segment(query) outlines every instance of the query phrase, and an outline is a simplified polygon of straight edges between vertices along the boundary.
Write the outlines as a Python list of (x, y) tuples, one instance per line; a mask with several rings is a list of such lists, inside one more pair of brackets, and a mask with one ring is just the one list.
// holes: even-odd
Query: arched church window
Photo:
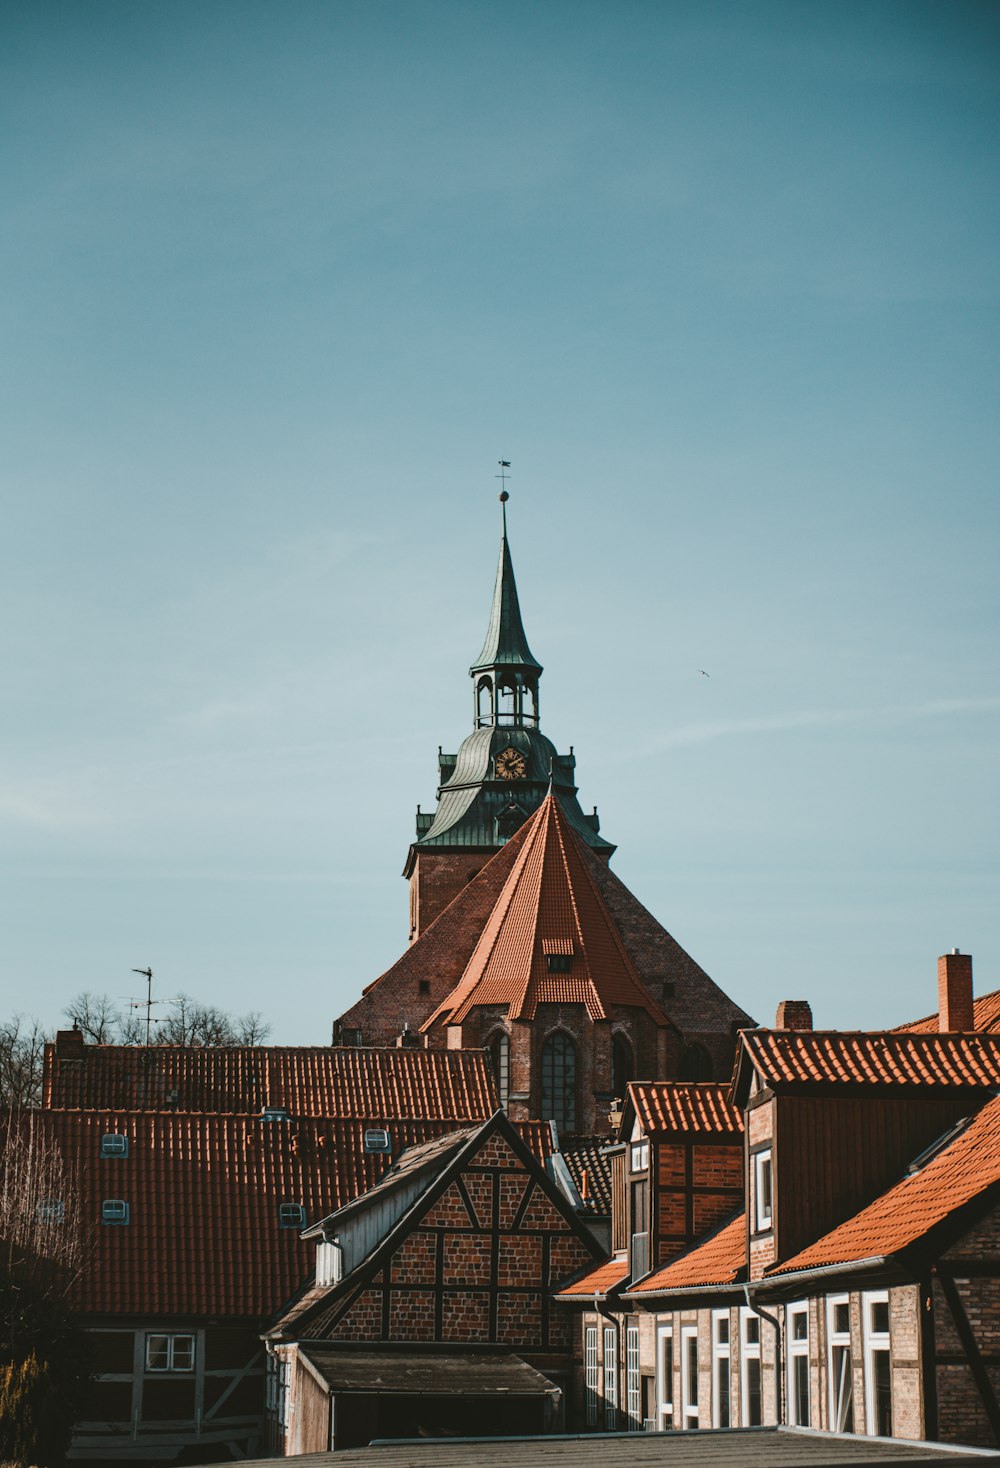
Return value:
[(542, 1102), (542, 1119), (554, 1121), (560, 1130), (574, 1131), (576, 1124), (576, 1048), (572, 1039), (564, 1032), (556, 1032), (547, 1039), (543, 1047), (541, 1060)]
[(623, 1100), (628, 1082), (634, 1078), (634, 1065), (632, 1047), (623, 1034), (615, 1034), (612, 1044), (612, 1096)]
[(682, 1079), (689, 1081), (709, 1081), (713, 1079), (713, 1067), (711, 1057), (705, 1046), (697, 1042), (691, 1042), (685, 1049), (682, 1065)]
[(506, 1109), (509, 1096), (509, 1036), (501, 1030), (488, 1042), (488, 1051), (490, 1055), (497, 1086), (501, 1107)]
[(493, 719), (493, 686), (490, 678), (484, 677), (479, 682), (476, 688), (476, 709), (477, 725), (482, 726), (489, 725)]

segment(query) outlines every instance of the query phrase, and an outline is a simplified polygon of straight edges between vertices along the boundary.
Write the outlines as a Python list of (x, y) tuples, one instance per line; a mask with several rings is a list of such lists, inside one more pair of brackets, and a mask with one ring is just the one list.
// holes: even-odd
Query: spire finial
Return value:
[(506, 489), (507, 473), (511, 465), (511, 461), (499, 460), (500, 474), (496, 476), (502, 482), (502, 488), (499, 497), (502, 509), (502, 527), (504, 539), (506, 536), (506, 503), (509, 499), (509, 495)]

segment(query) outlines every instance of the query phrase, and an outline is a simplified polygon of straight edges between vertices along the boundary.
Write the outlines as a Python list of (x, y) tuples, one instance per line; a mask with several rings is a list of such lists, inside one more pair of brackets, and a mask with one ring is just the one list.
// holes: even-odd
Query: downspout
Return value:
[[(785, 1425), (782, 1410), (783, 1399), (782, 1390), (782, 1335), (780, 1319), (755, 1303), (751, 1296), (749, 1282), (745, 1282), (743, 1286), (747, 1307), (758, 1316), (771, 1324), (775, 1333), (775, 1422), (776, 1426)], [(763, 1372), (763, 1356), (762, 1354), (761, 1365)]]

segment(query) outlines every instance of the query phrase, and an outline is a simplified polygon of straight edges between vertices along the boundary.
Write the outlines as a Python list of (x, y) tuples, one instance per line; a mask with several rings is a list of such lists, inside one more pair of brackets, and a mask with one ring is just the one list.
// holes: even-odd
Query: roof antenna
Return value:
[(150, 966), (144, 969), (134, 967), (131, 971), (147, 978), (147, 996), (145, 1000), (139, 999), (130, 1000), (130, 1007), (138, 1009), (145, 1008), (146, 1012), (145, 1020), (146, 1032), (145, 1046), (149, 1047), (151, 1043), (151, 1028), (154, 1023), (159, 1023), (159, 1019), (153, 1019), (152, 1010), (154, 1005), (175, 1002), (171, 999), (162, 999), (152, 1000), (152, 988), (153, 972)]

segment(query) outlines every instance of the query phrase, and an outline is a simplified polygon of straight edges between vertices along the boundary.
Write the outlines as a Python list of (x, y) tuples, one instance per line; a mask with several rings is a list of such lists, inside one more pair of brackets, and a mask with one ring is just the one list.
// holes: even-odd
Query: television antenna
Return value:
[(133, 998), (129, 1000), (130, 1007), (134, 1009), (145, 1009), (145, 1015), (146, 1037), (145, 1044), (148, 1048), (151, 1043), (151, 1033), (152, 1025), (161, 1022), (158, 1018), (154, 1017), (152, 1011), (155, 1005), (177, 1002), (173, 998), (165, 999), (153, 999), (152, 994), (153, 972), (151, 966), (144, 969), (140, 968), (133, 968), (132, 972), (145, 977), (147, 981), (147, 994), (145, 999), (137, 999)]

